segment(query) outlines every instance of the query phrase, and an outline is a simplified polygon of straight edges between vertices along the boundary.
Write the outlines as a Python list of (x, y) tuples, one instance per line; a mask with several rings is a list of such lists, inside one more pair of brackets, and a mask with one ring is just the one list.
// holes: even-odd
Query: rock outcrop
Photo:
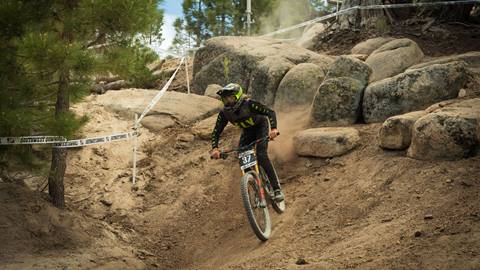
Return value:
[(370, 82), (378, 81), (401, 73), (411, 66), (418, 63), (423, 59), (424, 55), (421, 49), (413, 40), (403, 38), (405, 39), (396, 39), (386, 43), (371, 53), (365, 62), (372, 68), (372, 73), (370, 77)]
[(366, 123), (381, 122), (392, 116), (399, 115), (411, 111), (422, 110), (434, 103), (457, 97), (459, 91), (466, 82), (465, 68), (463, 62), (451, 62), (453, 63), (431, 65), (426, 67), (409, 71), (391, 78), (386, 79), (371, 84), (366, 88), (363, 100), (363, 115)]
[(394, 38), (388, 37), (379, 37), (375, 38), (369, 39), (357, 44), (351, 49), (351, 53), (354, 54), (362, 54), (369, 55), (374, 51), (383, 45), (393, 40), (394, 40)]
[(304, 48), (311, 50), (313, 49), (315, 45), (315, 41), (316, 37), (325, 31), (325, 25), (322, 23), (314, 23), (316, 24), (312, 24), (305, 28), (305, 29), (301, 37), (296, 43), (298, 45)]
[(423, 116), (426, 115), (426, 111), (416, 111), (388, 118), (383, 124), (379, 132), (379, 146), (385, 149), (396, 150), (402, 150), (406, 149), (410, 146), (412, 134), (412, 130), (413, 126), (418, 119)]
[(368, 82), (371, 70), (365, 63), (353, 57), (345, 56), (341, 56), (336, 59), (327, 74), (326, 78), (319, 88), (314, 99), (311, 111), (311, 122), (314, 126), (337, 125), (346, 125), (355, 123), (360, 117), (363, 92)]
[(221, 98), (216, 94), (216, 93), (223, 87), (217, 84), (210, 84), (212, 85), (208, 85), (205, 91), (204, 95), (212, 98), (219, 99)]
[(289, 111), (296, 107), (303, 106), (311, 104), (317, 90), (325, 77), (325, 71), (317, 65), (309, 63), (303, 63), (297, 65), (288, 71), (288, 72), (282, 80), (278, 88), (275, 99), (275, 109), (282, 111)]
[(195, 55), (195, 61), (193, 67), (194, 76), (193, 85), (193, 89), (195, 93), (203, 94), (208, 85), (213, 84), (224, 85), (231, 82), (238, 83), (255, 99), (267, 105), (273, 105), (277, 89), (281, 81), (287, 72), (295, 66), (302, 63), (309, 63), (316, 64), (326, 72), (333, 61), (330, 56), (321, 55), (293, 44), (280, 42), (274, 39), (254, 37), (217, 37), (211, 39), (206, 42), (205, 47), (200, 48)]
[[(192, 130), (194, 135), (200, 139), (206, 140), (210, 140), (211, 138), (211, 133), (216, 123), (217, 117), (217, 115), (212, 116), (200, 121), (193, 126)], [(223, 134), (228, 133), (234, 130), (235, 129), (235, 125), (228, 124), (225, 128), (223, 132)]]
[(413, 129), (412, 141), (407, 155), (416, 159), (428, 160), (435, 159), (457, 159), (469, 157), (478, 154), (480, 147), (480, 97), (451, 104), (426, 115), (422, 117), (414, 124)]
[(301, 156), (307, 156), (327, 158), (342, 155), (355, 148), (359, 144), (360, 138), (358, 130), (351, 128), (315, 128), (302, 131), (296, 134), (293, 140), (295, 152)]
[[(209, 97), (192, 94), (188, 94), (170, 91), (167, 91), (155, 106), (151, 110), (143, 120), (142, 123), (153, 130), (158, 130), (162, 128), (171, 126), (177, 122), (184, 124), (189, 124), (207, 118), (220, 110), (221, 106), (221, 102), (215, 99)], [(128, 119), (134, 119), (134, 113), (141, 114), (147, 105), (158, 92), (156, 91), (141, 89), (130, 89), (126, 90), (109, 92), (100, 96), (95, 100), (109, 110), (111, 110)]]

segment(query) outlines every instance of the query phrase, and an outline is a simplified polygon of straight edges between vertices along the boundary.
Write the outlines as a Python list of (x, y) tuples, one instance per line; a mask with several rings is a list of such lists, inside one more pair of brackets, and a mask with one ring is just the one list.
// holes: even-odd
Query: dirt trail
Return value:
[[(305, 111), (293, 114), (279, 114), (280, 137), (269, 147), (286, 194), (287, 210), (282, 216), (273, 213), (273, 235), (267, 243), (261, 243), (249, 228), (240, 197), (238, 164), (233, 156), (225, 161), (209, 160), (207, 153), (211, 144), (205, 140), (180, 141), (180, 135), (191, 132), (191, 126), (169, 128), (157, 135), (141, 128), (138, 183), (134, 187), (131, 182), (132, 143), (127, 141), (70, 150), (65, 185), (68, 211), (62, 212), (50, 206), (44, 194), (28, 191), (26, 187), (0, 181), (0, 202), (4, 209), (0, 219), (0, 269), (278, 269), (480, 269), (480, 157), (457, 161), (418, 161), (406, 157), (404, 152), (382, 151), (377, 144), (378, 124), (353, 126), (361, 131), (361, 145), (342, 157), (330, 159), (299, 158), (293, 152), (291, 140), (295, 131), (306, 125), (297, 119), (307, 119)], [(109, 112), (95, 102), (95, 96), (89, 96), (85, 102), (75, 105), (74, 111), (92, 117), (83, 131), (84, 136), (106, 135), (114, 131), (129, 131), (134, 121)], [(237, 145), (239, 130), (232, 130), (223, 135), (222, 146)], [(182, 77), (174, 85), (178, 91), (185, 91)], [(41, 179), (33, 179), (28, 184), (33, 187), (41, 186)], [(341, 43), (337, 49), (344, 52), (353, 45)], [(477, 90), (478, 83), (468, 87)], [(165, 66), (174, 66), (174, 60)]]
[[(72, 163), (85, 164), (70, 166), (68, 179), (70, 205), (76, 209), (108, 223), (122, 234), (121, 240), (124, 244), (147, 252), (136, 255), (146, 263), (148, 269), (403, 269), (476, 269), (480, 267), (480, 223), (479, 157), (458, 161), (423, 162), (407, 158), (403, 152), (385, 152), (374, 143), (379, 125), (355, 126), (361, 130), (362, 145), (343, 157), (331, 159), (307, 159), (288, 155), (288, 140), (273, 142), (271, 146), (279, 174), (282, 179), (288, 202), (288, 212), (279, 216), (273, 213), (273, 238), (264, 244), (259, 242), (249, 228), (240, 199), (238, 165), (233, 156), (228, 161), (212, 161), (208, 157), (209, 142), (196, 139), (192, 142), (178, 141), (179, 134), (190, 133), (190, 127), (167, 129), (161, 134), (151, 134), (144, 130), (141, 138), (143, 154), (140, 163), (139, 184), (134, 189), (129, 181), (130, 172), (129, 144), (86, 148), (73, 153), (70, 158)], [(89, 103), (88, 108), (102, 117), (99, 121), (127, 127), (129, 123)], [(225, 136), (222, 145), (236, 145), (238, 138), (236, 131)], [(92, 124), (85, 132), (93, 132), (98, 125)], [(308, 264), (296, 265), (303, 258)], [(107, 206), (100, 201), (107, 200), (112, 206)]]
[[(383, 151), (375, 143), (379, 125), (356, 125), (361, 132), (362, 143), (358, 148), (343, 157), (330, 159), (309, 159), (288, 155), (288, 140), (271, 142), (271, 150), (287, 197), (288, 209), (283, 215), (273, 214), (273, 236), (266, 244), (258, 241), (249, 227), (240, 198), (238, 164), (233, 156), (226, 161), (209, 160), (207, 153), (210, 142), (197, 139), (191, 142), (179, 142), (179, 134), (190, 133), (190, 127), (168, 129), (160, 134), (152, 134), (142, 128), (139, 181), (135, 187), (131, 183), (131, 142), (88, 147), (70, 152), (66, 186), (67, 203), (73, 212), (84, 216), (68, 223), (63, 223), (54, 228), (69, 228), (70, 224), (80, 223), (81, 227), (72, 226), (68, 243), (44, 242), (38, 249), (27, 251), (30, 257), (14, 256), (15, 249), (10, 249), (2, 258), (2, 262), (8, 261), (11, 269), (50, 265), (55, 269), (90, 269), (95, 265), (108, 270), (115, 262), (119, 268), (142, 269), (287, 269), (480, 269), (480, 178), (479, 157), (458, 161), (423, 162), (407, 158), (404, 153)], [(127, 131), (131, 123), (103, 109), (91, 97), (88, 102), (77, 105), (76, 111), (88, 111), (94, 117), (84, 130), (85, 135), (100, 135), (112, 130)], [(239, 134), (234, 130), (225, 135), (221, 145), (236, 145)], [(39, 209), (51, 209), (44, 200)], [(56, 235), (56, 230), (47, 230), (46, 236)], [(20, 235), (19, 239), (27, 243), (33, 241)], [(74, 237), (78, 232), (82, 232), (80, 239)], [(116, 252), (112, 247), (116, 245), (120, 247)], [(54, 259), (59, 256), (72, 259)], [(19, 219), (11, 216), (10, 221)], [(73, 254), (91, 254), (82, 256)]]

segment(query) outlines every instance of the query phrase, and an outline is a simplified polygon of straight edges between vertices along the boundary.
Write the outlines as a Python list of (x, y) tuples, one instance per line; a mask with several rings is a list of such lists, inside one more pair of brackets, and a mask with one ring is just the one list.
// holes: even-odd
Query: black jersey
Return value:
[(262, 121), (265, 121), (265, 117), (267, 117), (270, 123), (272, 129), (277, 127), (276, 118), (275, 112), (262, 104), (258, 102), (254, 101), (250, 99), (245, 99), (237, 110), (233, 111), (222, 109), (218, 115), (215, 127), (212, 133), (211, 138), (212, 148), (217, 148), (218, 146), (219, 138), (225, 127), (229, 122), (244, 129), (253, 127)]

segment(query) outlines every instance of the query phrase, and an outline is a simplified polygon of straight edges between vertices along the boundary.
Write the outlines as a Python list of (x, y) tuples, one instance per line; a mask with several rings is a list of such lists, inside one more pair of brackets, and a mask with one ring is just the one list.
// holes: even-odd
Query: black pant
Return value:
[[(259, 165), (263, 168), (274, 190), (280, 189), (280, 186), (277, 175), (273, 166), (268, 156), (267, 150), (268, 148), (268, 140), (265, 140), (257, 144), (256, 149), (256, 154), (258, 161)], [(243, 132), (240, 138), (239, 146), (242, 147), (251, 143), (257, 140), (265, 138), (269, 135), (269, 127), (268, 122), (266, 118), (260, 121), (254, 126), (249, 128), (243, 129)]]

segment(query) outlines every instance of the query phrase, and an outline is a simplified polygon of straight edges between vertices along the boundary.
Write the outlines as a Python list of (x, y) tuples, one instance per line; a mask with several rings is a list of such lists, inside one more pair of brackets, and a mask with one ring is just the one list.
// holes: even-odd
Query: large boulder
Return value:
[(376, 38), (372, 38), (364, 41), (356, 45), (351, 49), (351, 53), (354, 54), (364, 54), (369, 55), (374, 51), (383, 45), (393, 40), (394, 40), (394, 38), (388, 37), (378, 37)]
[(305, 28), (304, 32), (300, 38), (296, 43), (298, 45), (304, 48), (311, 50), (314, 48), (315, 44), (315, 39), (318, 35), (322, 34), (325, 30), (325, 25), (322, 23), (314, 23), (316, 24), (312, 24)]
[(369, 77), (372, 72), (371, 68), (366, 64), (362, 61), (352, 56), (338, 56), (335, 60), (331, 66), (327, 74), (327, 78), (349, 77), (357, 80), (361, 82), (365, 87), (368, 83)]
[(325, 71), (317, 65), (309, 63), (302, 63), (290, 69), (280, 83), (275, 99), (275, 108), (280, 111), (289, 111), (296, 107), (308, 105), (311, 105), (316, 92), (318, 88), (324, 79), (325, 75)]
[(327, 78), (320, 86), (316, 94), (312, 105), (311, 114), (311, 121), (313, 125), (347, 125), (355, 123), (360, 117), (361, 113), (361, 105), (363, 92), (367, 84), (371, 69), (363, 62), (353, 57), (341, 56), (336, 59), (327, 74)]
[(442, 64), (457, 61), (463, 61), (466, 65), (467, 78), (467, 83), (464, 89), (459, 93), (459, 97), (474, 97), (480, 95), (480, 51), (473, 51), (467, 53), (456, 55), (446, 56), (432, 59), (427, 62), (422, 63), (412, 66), (408, 70), (421, 68), (435, 64)]
[(217, 84), (210, 84), (212, 85), (208, 85), (205, 91), (204, 95), (212, 98), (219, 99), (221, 98), (216, 94), (216, 93), (223, 87)]
[[(193, 94), (188, 94), (171, 91), (167, 91), (155, 106), (149, 112), (142, 122), (148, 127), (152, 127), (155, 131), (164, 127), (168, 127), (177, 122), (184, 124), (189, 124), (208, 117), (219, 111), (221, 107), (221, 102), (215, 99), (209, 97)], [(117, 113), (124, 118), (134, 120), (134, 114), (141, 114), (158, 91), (147, 90), (143, 89), (130, 89), (126, 90), (109, 92), (103, 95), (97, 97), (96, 102), (109, 110)]]
[(149, 115), (145, 117), (144, 117), (142, 121), (141, 120), (142, 126), (143, 126), (153, 132), (158, 132), (166, 128), (172, 127), (176, 125), (176, 122), (174, 118), (173, 118), (169, 115)]
[(432, 65), (424, 68), (412, 70), (394, 77), (370, 84), (366, 89), (363, 99), (363, 115), (366, 123), (381, 122), (392, 116), (399, 115), (411, 111), (422, 110), (430, 105), (440, 101), (457, 97), (459, 91), (466, 82), (465, 70), (463, 62), (452, 62), (452, 63)]
[(205, 45), (196, 52), (193, 68), (194, 77), (193, 84), (194, 93), (203, 93), (207, 86), (211, 84), (215, 84), (224, 85), (231, 82), (239, 83), (253, 98), (267, 105), (273, 105), (277, 89), (282, 79), (289, 70), (300, 63), (312, 63), (317, 65), (326, 72), (329, 66), (333, 61), (331, 57), (318, 54), (314, 52), (293, 44), (285, 43), (270, 38), (250, 37), (217, 37), (208, 40)]
[(370, 77), (370, 82), (377, 81), (386, 78), (394, 76), (403, 72), (409, 67), (420, 62), (423, 59), (424, 55), (419, 46), (412, 40), (404, 38), (405, 39), (399, 39), (393, 40), (383, 45), (379, 48), (372, 52), (365, 62), (372, 68), (372, 73)]
[(311, 112), (311, 123), (315, 126), (321, 125), (325, 126), (330, 125), (347, 125), (355, 123), (357, 121), (360, 114), (360, 107), (364, 86), (360, 81), (346, 77), (341, 77), (339, 78), (332, 78), (324, 81), (319, 88), (313, 102)]
[(408, 69), (416, 69), (426, 67), (435, 64), (443, 64), (456, 61), (462, 61), (466, 63), (467, 65), (471, 65), (480, 66), (480, 52), (476, 51), (466, 53), (457, 55), (454, 55), (441, 57), (425, 62), (412, 66)]
[(340, 128), (317, 128), (305, 130), (297, 133), (293, 139), (294, 148), (296, 153), (301, 156), (309, 156), (326, 158), (338, 156), (342, 155), (355, 148), (359, 144), (360, 138), (358, 130), (351, 128)]
[[(211, 134), (215, 126), (217, 119), (217, 115), (212, 116), (198, 122), (193, 126), (192, 130), (194, 135), (200, 139), (206, 140), (210, 140), (211, 138)], [(223, 132), (224, 134), (230, 132), (235, 129), (235, 125), (228, 124), (225, 128)]]
[(412, 128), (415, 123), (418, 119), (427, 113), (424, 111), (416, 111), (388, 118), (383, 124), (379, 131), (379, 146), (385, 149), (396, 150), (402, 150), (406, 149), (410, 146), (412, 134)]
[(350, 55), (346, 55), (346, 56), (355, 58), (359, 60), (364, 61), (368, 58), (368, 55), (366, 54), (348, 54)]
[(464, 158), (478, 154), (480, 147), (480, 98), (476, 98), (452, 104), (437, 110), (420, 118), (415, 124), (413, 128), (412, 142), (408, 151), (408, 155), (413, 158), (425, 160), (438, 159), (446, 159), (450, 160)]

